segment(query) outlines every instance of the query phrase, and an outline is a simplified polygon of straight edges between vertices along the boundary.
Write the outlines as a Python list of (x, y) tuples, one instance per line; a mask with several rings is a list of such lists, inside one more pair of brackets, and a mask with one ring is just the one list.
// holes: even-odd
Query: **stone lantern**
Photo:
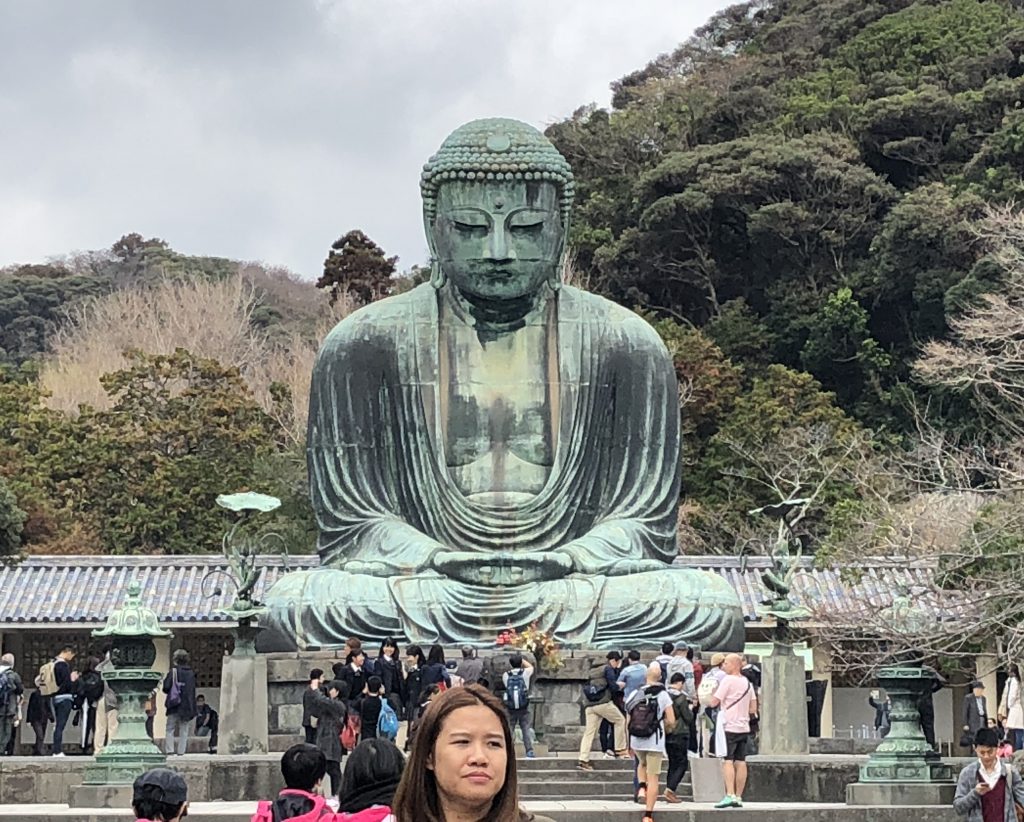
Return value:
[(111, 641), (110, 659), (113, 667), (103, 672), (102, 677), (118, 697), (118, 727), (115, 736), (86, 769), (83, 784), (71, 790), (71, 805), (79, 807), (126, 807), (134, 779), (145, 771), (165, 763), (166, 757), (146, 732), (146, 718), (144, 704), (154, 690), (159, 688), (164, 675), (151, 669), (156, 659), (155, 638), (169, 638), (172, 632), (160, 628), (156, 613), (141, 603), (141, 587), (136, 580), (129, 585), (125, 604), (110, 615), (104, 628), (92, 632), (92, 637), (105, 637)]
[[(944, 763), (925, 738), (921, 730), (918, 704), (924, 695), (931, 693), (935, 677), (934, 670), (922, 664), (919, 653), (906, 653), (900, 656), (908, 659), (879, 669), (877, 681), (891, 699), (891, 730), (861, 768), (858, 781), (847, 786), (847, 803), (853, 805), (950, 805), (955, 792), (952, 766)], [(930, 616), (912, 604), (909, 595), (902, 595), (895, 598), (886, 615), (897, 635), (902, 633), (910, 637), (927, 633)]]

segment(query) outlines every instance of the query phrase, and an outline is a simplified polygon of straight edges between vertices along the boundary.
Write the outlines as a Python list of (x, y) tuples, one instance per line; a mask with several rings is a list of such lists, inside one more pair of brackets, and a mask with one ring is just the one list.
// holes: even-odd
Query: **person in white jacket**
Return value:
[(999, 718), (1003, 720), (1006, 730), (1015, 751), (1024, 749), (1024, 704), (1022, 704), (1022, 696), (1019, 669), (1017, 664), (1009, 664), (1009, 677), (1005, 684), (998, 712)]

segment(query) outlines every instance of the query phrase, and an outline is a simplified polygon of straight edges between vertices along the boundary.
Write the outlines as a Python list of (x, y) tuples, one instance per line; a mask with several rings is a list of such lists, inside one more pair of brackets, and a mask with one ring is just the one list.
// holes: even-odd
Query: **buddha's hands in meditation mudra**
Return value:
[(573, 571), (572, 557), (561, 551), (540, 552), (536, 551), (518, 552), (503, 551), (482, 553), (462, 551), (442, 550), (433, 556), (433, 567), (445, 576), (470, 584), (497, 585), (513, 585), (564, 578)]

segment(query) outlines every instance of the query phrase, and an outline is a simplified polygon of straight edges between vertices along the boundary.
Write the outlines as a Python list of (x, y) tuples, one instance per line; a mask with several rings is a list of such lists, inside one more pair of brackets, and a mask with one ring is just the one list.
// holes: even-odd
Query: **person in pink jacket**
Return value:
[(282, 822), (287, 819), (293, 822), (335, 822), (335, 814), (325, 798), (317, 793), (327, 771), (327, 761), (323, 752), (314, 745), (302, 743), (293, 746), (284, 753), (281, 760), (281, 770), (286, 786), (274, 801), (264, 800), (259, 803), (256, 814), (252, 818), (252, 822)]

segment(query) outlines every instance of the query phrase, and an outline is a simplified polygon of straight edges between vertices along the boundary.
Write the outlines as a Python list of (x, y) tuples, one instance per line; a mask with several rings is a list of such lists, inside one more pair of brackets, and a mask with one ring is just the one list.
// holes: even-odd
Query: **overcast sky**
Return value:
[(317, 276), (330, 243), (348, 229), (362, 228), (404, 267), (426, 260), (418, 188), (419, 169), (451, 130), (468, 119), (508, 115), (544, 127), (589, 102), (609, 104), (608, 84), (682, 41), (729, 0), (199, 0), (168, 2), (128, 0), (0, 0), (0, 264), (38, 261), (75, 250), (104, 248), (129, 231), (165, 238), (176, 250), (284, 265), (307, 277)]

